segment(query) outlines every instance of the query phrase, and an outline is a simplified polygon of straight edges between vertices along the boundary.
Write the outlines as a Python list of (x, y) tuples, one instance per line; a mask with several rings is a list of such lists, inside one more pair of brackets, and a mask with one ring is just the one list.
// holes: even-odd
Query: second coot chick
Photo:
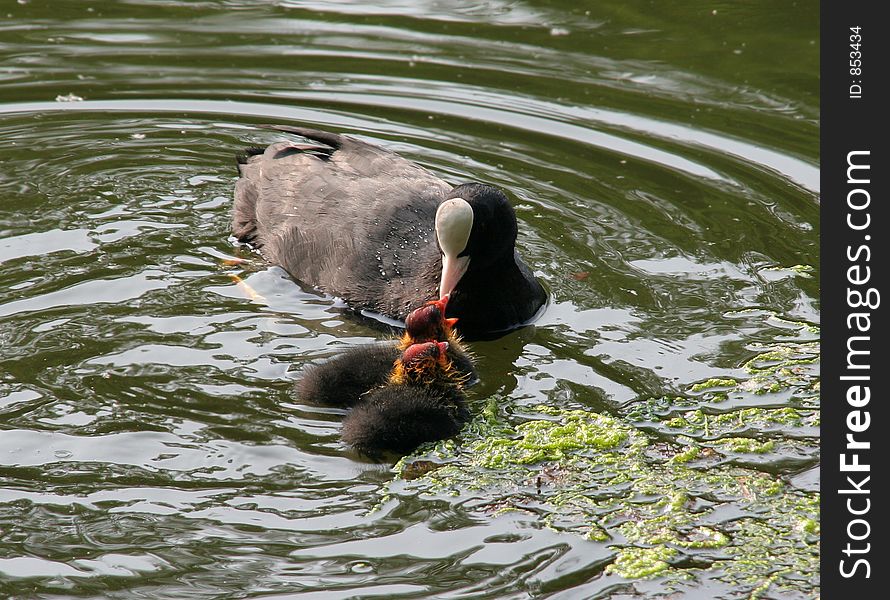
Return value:
[(415, 343), (449, 341), (447, 352), (448, 356), (458, 373), (468, 381), (475, 381), (476, 375), (472, 359), (453, 330), (455, 319), (444, 318), (448, 297), (430, 302), (407, 315), (405, 332), (399, 340), (364, 345), (349, 349), (320, 365), (309, 367), (297, 385), (297, 395), (303, 401), (346, 408), (353, 406), (361, 400), (363, 394), (376, 387), (386, 384), (395, 362), (403, 351)]
[(447, 352), (449, 344), (445, 342), (428, 342), (409, 346), (396, 361), (386, 385), (373, 389), (364, 396), (362, 401), (343, 419), (342, 440), (372, 457), (386, 451), (408, 453), (424, 442), (440, 440), (457, 434), (470, 417), (463, 392), (464, 377), (456, 370)]
[(477, 379), (472, 355), (465, 349), (461, 336), (456, 333), (454, 326), (458, 323), (458, 318), (445, 318), (449, 298), (447, 294), (438, 300), (428, 302), (423, 306), (411, 312), (406, 319), (406, 331), (400, 339), (398, 346), (399, 351), (403, 351), (413, 344), (431, 341), (436, 342), (448, 341), (447, 353), (456, 370), (464, 376), (469, 383)]

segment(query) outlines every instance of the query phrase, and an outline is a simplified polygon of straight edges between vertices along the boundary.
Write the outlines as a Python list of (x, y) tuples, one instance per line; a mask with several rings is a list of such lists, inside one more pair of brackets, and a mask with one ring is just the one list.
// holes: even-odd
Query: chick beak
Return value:
[(450, 299), (450, 294), (446, 294), (438, 300), (428, 302), (427, 305), (436, 306), (442, 317), (442, 321), (446, 328), (450, 329), (454, 327), (459, 320), (456, 318), (445, 318), (448, 303)]
[(425, 306), (435, 306), (443, 316), (444, 316), (449, 298), (449, 296), (447, 295), (437, 300), (433, 300), (426, 302)]

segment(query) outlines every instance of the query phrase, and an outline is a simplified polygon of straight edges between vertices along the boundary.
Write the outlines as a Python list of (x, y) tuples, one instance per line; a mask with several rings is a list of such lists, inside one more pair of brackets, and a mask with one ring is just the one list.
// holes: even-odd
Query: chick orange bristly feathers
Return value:
[(443, 317), (448, 298), (430, 302), (410, 313), (406, 323), (406, 332), (398, 342), (388, 342), (358, 346), (347, 350), (320, 365), (308, 367), (297, 385), (297, 395), (302, 401), (347, 408), (355, 405), (368, 390), (387, 383), (394, 364), (402, 352), (414, 343), (448, 341), (448, 354), (455, 368), (467, 382), (476, 380), (476, 375), (472, 358), (461, 345), (459, 337), (453, 331), (454, 319), (447, 319)]
[(457, 371), (447, 353), (449, 348), (449, 342), (428, 342), (409, 346), (395, 363), (393, 369), (388, 378), (388, 383), (396, 385), (408, 384), (415, 385), (433, 385), (439, 383), (453, 383), (463, 387), (466, 376)]
[(406, 330), (400, 340), (399, 349), (403, 351), (411, 345), (423, 342), (432, 341), (437, 342), (446, 340), (449, 344), (448, 353), (453, 362), (456, 369), (467, 375), (467, 381), (476, 381), (476, 374), (472, 355), (464, 348), (461, 337), (454, 331), (454, 326), (457, 322), (457, 318), (444, 318), (449, 298), (447, 295), (438, 300), (431, 301), (411, 312), (406, 319)]
[(422, 443), (446, 438), (458, 433), (470, 416), (463, 392), (463, 382), (447, 353), (448, 342), (426, 342), (412, 345), (403, 351), (393, 368), (388, 384), (370, 391), (361, 403), (344, 418), (342, 434), (343, 440), (357, 449), (372, 456), (388, 451), (408, 453)]

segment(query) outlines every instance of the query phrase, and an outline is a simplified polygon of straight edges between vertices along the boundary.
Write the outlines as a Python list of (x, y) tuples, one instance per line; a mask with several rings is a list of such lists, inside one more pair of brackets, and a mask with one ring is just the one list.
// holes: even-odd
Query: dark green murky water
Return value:
[[(0, 569), (1, 597), (299, 598), (592, 598), (596, 597), (807, 598), (817, 597), (818, 329), (818, 3), (482, 2), (388, 0), (374, 3), (234, 0), (18, 1), (0, 6)], [(347, 316), (338, 302), (304, 290), (233, 243), (228, 234), (236, 150), (275, 139), (254, 124), (290, 121), (347, 132), (395, 149), (454, 182), (483, 179), (511, 191), (519, 214), (522, 252), (551, 291), (552, 301), (536, 326), (475, 346), (483, 381), (471, 391), (473, 411), (487, 414), (455, 443), (420, 452), (452, 466), (411, 481), (342, 447), (337, 412), (299, 404), (290, 389), (302, 366), (382, 333)], [(510, 444), (527, 439), (533, 426), (555, 444), (532, 461), (509, 454)], [(583, 434), (585, 422), (621, 434), (614, 438)], [(250, 298), (231, 276), (242, 277), (260, 297)], [(582, 429), (546, 430), (547, 419)]]

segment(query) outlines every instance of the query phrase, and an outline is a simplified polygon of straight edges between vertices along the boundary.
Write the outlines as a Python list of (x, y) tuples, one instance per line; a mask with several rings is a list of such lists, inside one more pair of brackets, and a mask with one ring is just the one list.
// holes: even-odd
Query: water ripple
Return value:
[[(691, 385), (713, 378), (748, 379), (744, 364), (766, 344), (817, 340), (807, 327), (818, 322), (818, 69), (804, 28), (779, 35), (778, 19), (806, 19), (802, 7), (781, 15), (760, 2), (706, 11), (677, 5), (669, 15), (648, 3), (604, 3), (596, 8), (529, 2), (352, 2), (127, 0), (113, 3), (13, 4), (0, 45), (0, 277), (0, 418), (0, 596), (99, 595), (110, 598), (318, 597), (586, 597), (668, 591), (659, 579), (635, 583), (603, 574), (624, 539), (596, 542), (546, 526), (534, 511), (490, 511), (499, 501), (482, 488), (469, 497), (425, 497), (406, 492), (389, 468), (352, 452), (338, 438), (342, 411), (303, 404), (292, 393), (302, 369), (344, 348), (393, 334), (386, 325), (350, 314), (340, 300), (304, 288), (229, 237), (235, 152), (280, 138), (257, 123), (292, 122), (344, 132), (393, 149), (453, 182), (482, 180), (504, 187), (516, 204), (521, 250), (552, 296), (535, 326), (474, 345), (482, 378), (469, 392), (474, 413), (492, 396), (509, 405), (513, 420), (540, 403), (621, 415), (650, 399), (690, 397)], [(773, 426), (776, 451), (725, 457), (782, 477), (809, 494), (813, 489), (809, 468), (817, 457), (812, 426)], [(768, 395), (735, 394), (707, 411), (800, 405), (792, 390)], [(635, 424), (663, 444), (680, 444), (675, 429), (652, 422)], [(731, 597), (738, 590), (703, 580), (701, 594)], [(738, 519), (737, 508), (729, 502), (719, 509)], [(727, 11), (742, 25), (727, 26)]]

